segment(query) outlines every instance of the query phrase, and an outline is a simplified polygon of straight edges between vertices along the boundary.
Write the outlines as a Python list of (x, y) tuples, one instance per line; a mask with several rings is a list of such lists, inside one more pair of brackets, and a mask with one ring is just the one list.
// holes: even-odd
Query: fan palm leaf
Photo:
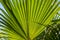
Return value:
[[(4, 11), (1, 7), (0, 10), (3, 12), (1, 13), (0, 14), (0, 24), (1, 22), (0, 27), (6, 28), (4, 29), (0, 29), (3, 31), (7, 32), (8, 35), (6, 35), (4, 34), (6, 33), (1, 33), (1, 35), (4, 35), (6, 36), (2, 36), (0, 37), (4, 37), (9, 36), (7, 38), (11, 40), (19, 40), (17, 39), (23, 40), (32, 40), (36, 37), (42, 32), (46, 29), (44, 28), (47, 27), (47, 26), (51, 21), (53, 18), (57, 13), (60, 9), (60, 7), (58, 6), (60, 3), (58, 0), (0, 0), (0, 2), (3, 6), (5, 10)], [(13, 38), (17, 38), (15, 39)], [(11, 35), (12, 35), (12, 36), (11, 37)], [(15, 36), (16, 37), (14, 37), (14, 36)]]

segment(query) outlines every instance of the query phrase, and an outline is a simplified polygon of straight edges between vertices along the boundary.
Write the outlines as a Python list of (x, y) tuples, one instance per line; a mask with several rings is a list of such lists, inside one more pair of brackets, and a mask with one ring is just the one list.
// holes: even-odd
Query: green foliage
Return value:
[[(0, 10), (4, 13), (0, 13), (0, 24), (1, 22), (0, 27), (3, 27), (5, 29), (0, 28), (2, 31), (7, 32), (7, 34), (2, 32), (1, 33), (0, 31), (1, 35), (0, 37), (5, 38), (6, 37), (10, 40), (32, 40), (38, 36), (38, 35), (44, 31), (48, 24), (49, 25), (50, 24), (53, 18), (58, 12), (60, 9), (60, 7), (58, 6), (60, 3), (58, 0), (0, 0), (0, 2), (3, 6), (5, 10), (4, 10), (0, 8)], [(5, 13), (5, 11), (6, 11), (6, 12)], [(4, 15), (3, 16), (3, 14), (4, 14)]]
[(56, 23), (52, 24), (52, 25), (47, 27), (46, 30), (41, 33), (36, 39), (37, 40), (60, 40), (60, 24), (57, 24)]

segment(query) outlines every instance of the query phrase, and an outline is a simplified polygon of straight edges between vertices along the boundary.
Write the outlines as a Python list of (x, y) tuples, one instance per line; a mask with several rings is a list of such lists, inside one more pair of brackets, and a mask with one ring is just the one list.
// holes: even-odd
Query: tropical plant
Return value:
[(45, 28), (45, 31), (44, 31), (34, 39), (35, 40), (35, 39), (38, 40), (60, 40), (60, 12), (58, 12), (51, 22), (53, 23), (49, 25)]
[(4, 31), (4, 32), (0, 32), (0, 38), (8, 38), (8, 40), (35, 40), (35, 39), (38, 35), (44, 31), (47, 26), (48, 25), (53, 22), (51, 22), (53, 18), (56, 14), (57, 14), (60, 9), (59, 5), (60, 3), (58, 0), (0, 0), (0, 2), (3, 6), (5, 10), (4, 10), (0, 8), (0, 11), (1, 9), (2, 13), (0, 13), (0, 27), (4, 27), (2, 28), (0, 28), (2, 31)]
[[(37, 40), (60, 40), (60, 24), (54, 23), (55, 24), (48, 25), (48, 27), (44, 30), (46, 31), (43, 31), (40, 35), (35, 38)], [(60, 21), (59, 20), (59, 22), (60, 22)]]

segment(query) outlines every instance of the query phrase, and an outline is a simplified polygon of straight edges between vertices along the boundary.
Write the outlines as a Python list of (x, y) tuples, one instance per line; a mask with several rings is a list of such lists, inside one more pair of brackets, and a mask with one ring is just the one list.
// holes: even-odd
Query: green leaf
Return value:
[[(3, 6), (5, 10), (4, 12), (4, 10), (0, 8), (0, 9), (2, 12), (0, 15), (0, 20), (1, 18), (0, 23), (1, 23), (0, 26), (1, 27), (6, 28), (1, 31), (4, 31), (5, 29), (5, 33), (6, 31), (9, 35), (8, 36), (10, 37), (7, 37), (8, 39), (13, 40), (17, 40), (17, 39), (22, 40), (32, 40), (38, 36), (38, 35), (44, 31), (47, 26), (48, 25), (53, 22), (51, 22), (53, 18), (56, 14), (57, 14), (60, 9), (60, 7), (58, 6), (60, 3), (60, 2), (57, 1), (59, 0), (49, 0), (51, 1), (47, 0), (0, 0), (0, 2)], [(15, 36), (16, 36), (16, 39), (13, 39), (14, 37)], [(10, 36), (11, 35), (12, 35), (14, 36)], [(13, 38), (8, 38), (11, 37)], [(14, 33), (15, 35), (13, 35)], [(6, 12), (5, 13), (5, 11), (6, 11)], [(4, 14), (4, 15), (3, 16), (3, 14)], [(5, 27), (3, 27), (3, 26), (4, 26)], [(0, 28), (0, 29), (1, 29), (2, 28)], [(10, 34), (10, 32), (11, 32), (11, 33)], [(2, 34), (3, 34), (3, 33), (2, 32)], [(6, 36), (7, 36), (7, 35), (6, 34)]]

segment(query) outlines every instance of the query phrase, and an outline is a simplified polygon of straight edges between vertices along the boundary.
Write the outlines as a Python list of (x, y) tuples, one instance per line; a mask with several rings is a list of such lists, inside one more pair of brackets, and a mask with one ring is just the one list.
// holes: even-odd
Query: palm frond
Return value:
[[(14, 36), (16, 36), (18, 39), (20, 38), (21, 40), (33, 40), (35, 37), (37, 37), (39, 34), (42, 33), (45, 29), (47, 27), (47, 25), (49, 25), (49, 23), (52, 21), (53, 18), (57, 13), (60, 10), (60, 7), (58, 6), (60, 3), (58, 0), (51, 0), (49, 1), (49, 0), (0, 0), (0, 3), (2, 4), (5, 10), (5, 11), (2, 9), (0, 8), (1, 11), (2, 11), (2, 13), (0, 13), (0, 22), (1, 24), (0, 24), (0, 27), (4, 27), (5, 29), (3, 29), (3, 31), (8, 32), (9, 35), (6, 35), (7, 36), (13, 35), (13, 36), (11, 36), (12, 38), (15, 38)], [(10, 39), (10, 37), (8, 37), (10, 40), (13, 40), (13, 39)], [(5, 11), (7, 11), (5, 12)], [(12, 32), (10, 33), (10, 32)], [(20, 37), (18, 38), (18, 37)], [(4, 14), (4, 15), (3, 14)], [(3, 33), (2, 33), (3, 34)], [(16, 40), (17, 40), (17, 39)]]

